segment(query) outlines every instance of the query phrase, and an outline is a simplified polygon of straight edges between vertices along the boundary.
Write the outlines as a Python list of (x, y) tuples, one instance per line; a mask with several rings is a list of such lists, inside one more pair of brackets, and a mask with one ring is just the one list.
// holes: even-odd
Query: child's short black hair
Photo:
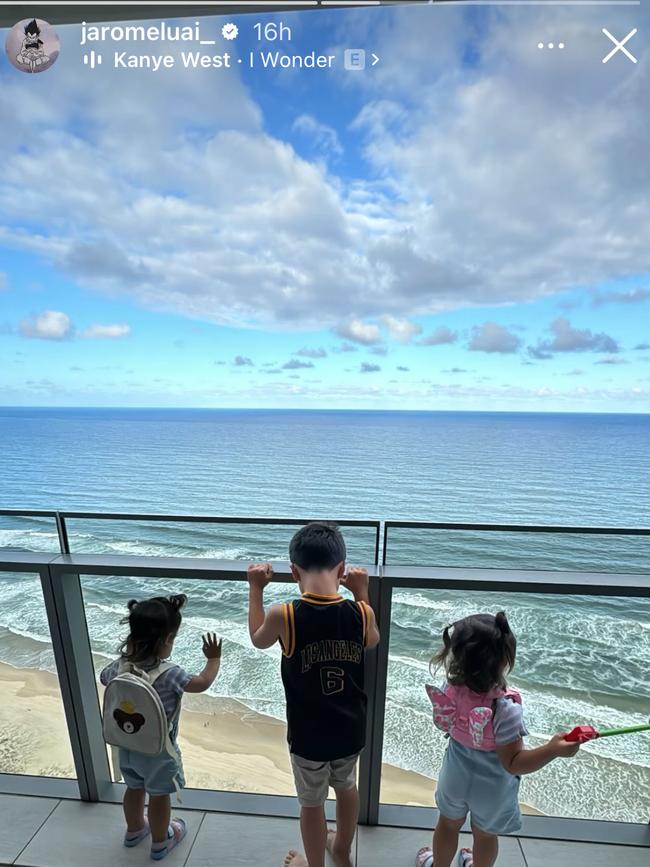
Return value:
[(346, 548), (344, 539), (338, 528), (333, 524), (322, 522), (313, 522), (301, 528), (293, 537), (290, 543), (289, 551), (291, 563), (306, 571), (332, 569), (346, 559)]
[(175, 635), (180, 627), (182, 620), (181, 610), (188, 599), (183, 593), (168, 597), (157, 597), (142, 601), (130, 600), (127, 606), (130, 613), (120, 623), (128, 623), (130, 630), (129, 635), (120, 648), (121, 658), (136, 663), (159, 657), (159, 652), (170, 635)]
[(499, 612), (496, 616), (489, 614), (477, 614), (466, 617), (445, 628), (443, 635), (443, 647), (431, 660), (432, 669), (441, 666), (445, 668), (448, 682), (454, 686), (466, 686), (476, 693), (483, 694), (497, 687), (506, 687), (505, 674), (514, 667), (517, 643), (504, 612)]

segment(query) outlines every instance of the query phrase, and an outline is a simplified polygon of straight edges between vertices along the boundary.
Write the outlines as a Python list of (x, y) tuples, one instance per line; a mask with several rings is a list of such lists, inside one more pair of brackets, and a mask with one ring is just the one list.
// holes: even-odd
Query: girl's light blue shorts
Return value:
[(172, 755), (148, 756), (137, 752), (120, 749), (119, 754), (119, 764), (123, 779), (128, 788), (143, 789), (150, 795), (172, 795), (185, 785), (182, 763), (179, 763)]
[(436, 792), (436, 802), (441, 814), (450, 820), (459, 820), (471, 813), (472, 824), (483, 832), (498, 835), (514, 833), (521, 829), (521, 817), (518, 799), (520, 778), (509, 774), (502, 766), (497, 753), (470, 749), (450, 739), (441, 770)]

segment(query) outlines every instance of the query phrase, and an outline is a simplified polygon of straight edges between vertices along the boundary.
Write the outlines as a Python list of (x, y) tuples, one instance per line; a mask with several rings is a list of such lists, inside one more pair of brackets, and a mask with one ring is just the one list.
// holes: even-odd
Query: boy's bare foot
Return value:
[(339, 853), (335, 848), (336, 834), (336, 830), (329, 830), (327, 840), (327, 849), (335, 863), (336, 867), (354, 867), (350, 856), (350, 852), (344, 853)]
[(299, 853), (295, 850), (290, 850), (287, 855), (284, 862), (284, 867), (309, 867), (308, 863), (304, 857)]

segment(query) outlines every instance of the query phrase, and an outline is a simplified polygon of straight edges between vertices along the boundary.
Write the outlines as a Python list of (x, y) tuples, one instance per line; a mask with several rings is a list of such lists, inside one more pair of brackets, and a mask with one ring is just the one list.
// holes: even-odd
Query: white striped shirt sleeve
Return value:
[(518, 740), (528, 734), (523, 718), (523, 711), (522, 706), (507, 698), (497, 699), (493, 723), (494, 736), (497, 747), (505, 746)]

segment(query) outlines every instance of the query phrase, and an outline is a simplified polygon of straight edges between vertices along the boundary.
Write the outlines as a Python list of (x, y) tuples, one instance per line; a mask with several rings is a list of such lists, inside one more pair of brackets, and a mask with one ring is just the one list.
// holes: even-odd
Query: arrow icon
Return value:
[(373, 51), (372, 55), (373, 61), (371, 65), (373, 67), (377, 65), (378, 62), (379, 64), (380, 59)]

